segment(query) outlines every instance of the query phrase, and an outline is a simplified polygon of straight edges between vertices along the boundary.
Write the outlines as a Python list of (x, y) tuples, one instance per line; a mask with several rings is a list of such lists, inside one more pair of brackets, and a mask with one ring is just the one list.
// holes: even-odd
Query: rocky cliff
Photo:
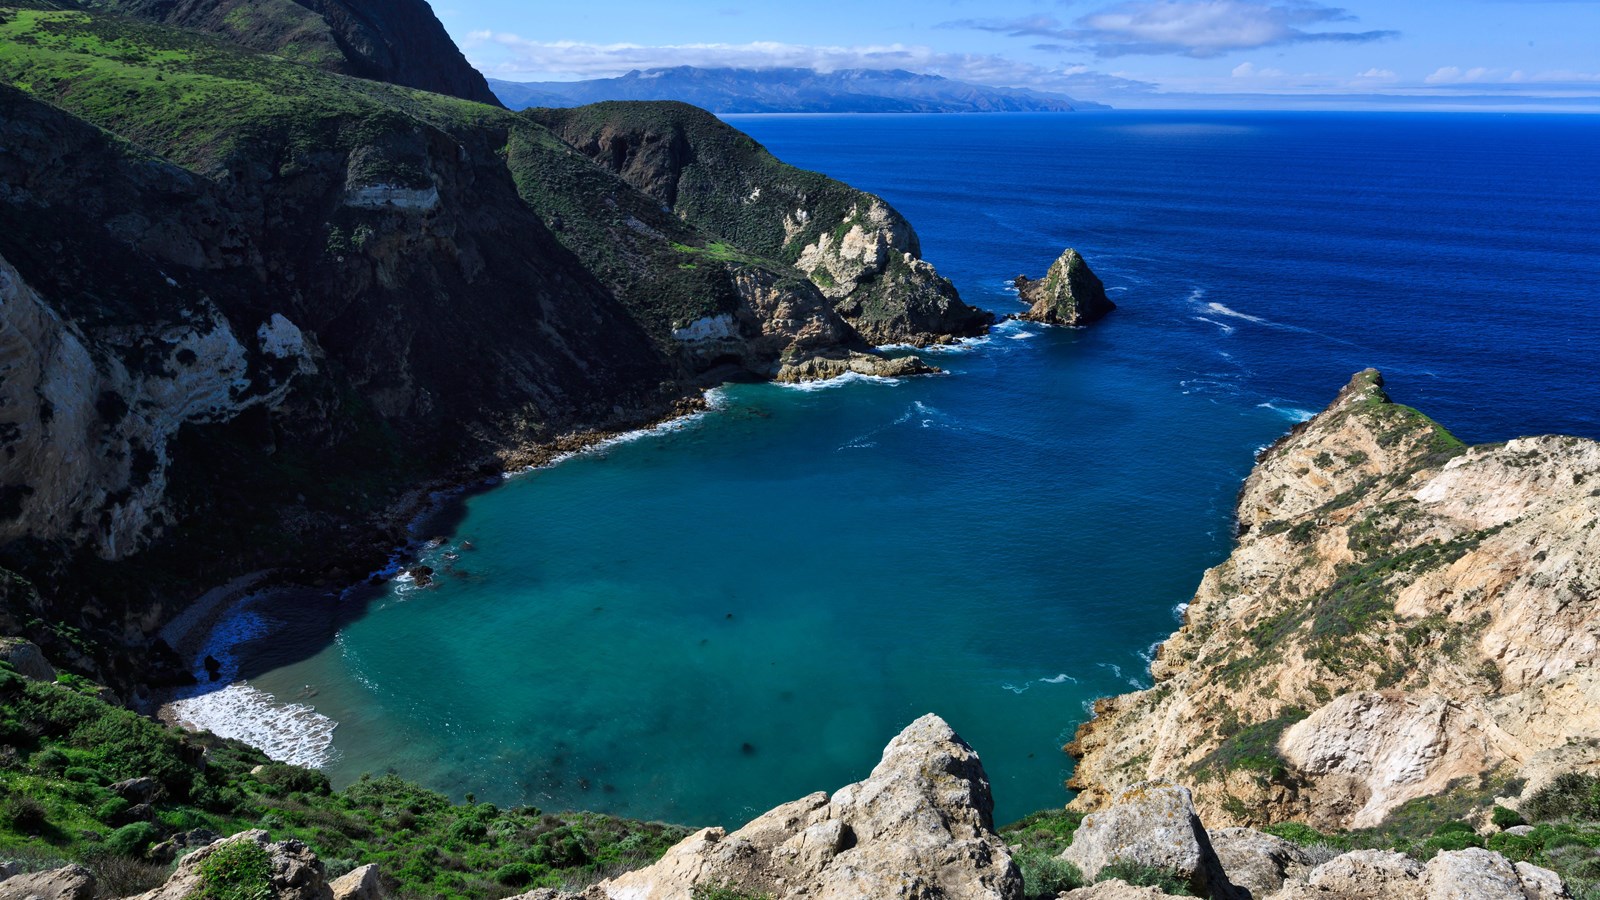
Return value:
[(1377, 371), (1359, 373), (1326, 410), (1262, 452), (1238, 499), (1238, 544), (1228, 560), (1205, 573), (1180, 630), (1162, 645), (1153, 666), (1154, 688), (1101, 701), (1067, 750), (1080, 760), (1070, 785), (1081, 790), (1076, 808), (1099, 809), (1119, 789), (1153, 777), (1193, 784), (1197, 805), (1209, 821), (1238, 824), (1303, 820), (1322, 828), (1375, 826), (1408, 802), (1438, 795), (1471, 795), (1483, 805), (1500, 793), (1509, 804), (1558, 772), (1600, 766), (1600, 616), (1593, 601), (1600, 587), (1600, 443), (1571, 437), (1537, 437), (1468, 448), (1424, 415), (1389, 400)]
[[(117, 680), (130, 657), (92, 645), (141, 641), (202, 586), (270, 565), (332, 563), (363, 532), (382, 546), (400, 539), (393, 525), (417, 485), (492, 469), (570, 430), (627, 428), (682, 408), (709, 379), (824, 377), (846, 371), (918, 372), (917, 364), (884, 359), (791, 262), (696, 226), (529, 118), (473, 102), (312, 67), (254, 49), (272, 30), (235, 34), (252, 15), (315, 9), (320, 23), (366, 20), (392, 49), (429, 43), (433, 19), (420, 2), (369, 10), (353, 0), (343, 6), (158, 4), (0, 3), (0, 293), (6, 373), (0, 388), (0, 565), (35, 582), (6, 592), (0, 623), (11, 634), (26, 626), (54, 652)], [(345, 571), (376, 561), (357, 551)], [(204, 26), (212, 35), (147, 20)]]
[(650, 196), (687, 223), (719, 239), (794, 266), (866, 340), (878, 344), (902, 342), (925, 344), (983, 333), (992, 317), (963, 303), (953, 286), (922, 259), (920, 243), (909, 222), (881, 199), (821, 175), (783, 164), (756, 142), (703, 110), (673, 102), (631, 103), (609, 102), (576, 109), (537, 109), (524, 113), (557, 133), (572, 146)]
[(1068, 248), (1052, 265), (1043, 279), (1034, 280), (1022, 275), (1017, 276), (1014, 283), (1022, 300), (1030, 304), (1030, 309), (1017, 318), (1049, 324), (1081, 326), (1097, 321), (1115, 309), (1115, 305), (1108, 297), (1102, 282), (1092, 271), (1077, 250)]

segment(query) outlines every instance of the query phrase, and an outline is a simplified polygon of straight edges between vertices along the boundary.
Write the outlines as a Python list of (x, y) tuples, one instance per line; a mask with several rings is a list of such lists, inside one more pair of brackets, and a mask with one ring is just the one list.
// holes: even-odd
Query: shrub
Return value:
[(271, 858), (265, 847), (251, 841), (242, 840), (222, 845), (199, 864), (201, 885), (188, 900), (268, 900), (273, 894), (271, 879)]
[(82, 783), (98, 785), (104, 785), (109, 781), (100, 771), (91, 768), (78, 766), (68, 766), (62, 775), (68, 780)]
[(1303, 823), (1297, 822), (1285, 822), (1260, 827), (1261, 831), (1302, 846), (1313, 846), (1321, 844), (1335, 844), (1335, 839)]
[(1194, 896), (1186, 879), (1174, 872), (1129, 861), (1119, 861), (1103, 867), (1096, 878), (1097, 882), (1119, 879), (1131, 885), (1141, 887), (1154, 887), (1167, 894), (1178, 896)]
[(121, 827), (112, 833), (105, 843), (107, 851), (115, 855), (126, 857), (139, 857), (146, 847), (158, 837), (158, 832), (152, 824), (147, 822), (136, 822)]
[(499, 867), (493, 874), (493, 878), (497, 883), (511, 887), (522, 887), (530, 884), (539, 873), (535, 867), (525, 863), (512, 863)]
[(1485, 841), (1486, 848), (1501, 853), (1513, 861), (1534, 861), (1534, 857), (1542, 851), (1542, 845), (1538, 839), (1530, 836), (1500, 833), (1491, 836)]
[(1491, 815), (1491, 821), (1494, 826), (1502, 830), (1527, 824), (1526, 819), (1516, 811), (1497, 804), (1493, 809)]
[(1549, 784), (1535, 792), (1525, 804), (1525, 815), (1530, 821), (1537, 822), (1559, 819), (1600, 819), (1600, 777), (1576, 773), (1567, 773), (1557, 777)]
[(32, 767), (37, 771), (48, 774), (60, 774), (69, 767), (70, 761), (66, 754), (58, 748), (50, 747), (33, 754), (30, 760)]
[(1080, 869), (1073, 863), (1046, 852), (1037, 850), (1023, 850), (1012, 855), (1024, 879), (1024, 895), (1031, 900), (1045, 900), (1056, 897), (1060, 892), (1074, 890), (1084, 886), (1086, 882)]
[(10, 795), (0, 802), (0, 816), (15, 830), (25, 832), (36, 832), (49, 827), (48, 813), (44, 806), (34, 798), (24, 795)]
[(112, 897), (130, 897), (142, 894), (165, 883), (169, 874), (169, 867), (116, 854), (101, 853), (85, 859), (85, 864), (95, 874), (97, 888), (101, 896)]
[(318, 771), (280, 763), (273, 763), (261, 767), (261, 771), (254, 776), (268, 790), (264, 791), (271, 796), (283, 796), (293, 793), (306, 793), (325, 796), (331, 793), (331, 785), (327, 776)]
[(100, 822), (111, 823), (124, 813), (130, 808), (130, 803), (125, 799), (118, 797), (114, 797), (97, 806), (94, 815)]

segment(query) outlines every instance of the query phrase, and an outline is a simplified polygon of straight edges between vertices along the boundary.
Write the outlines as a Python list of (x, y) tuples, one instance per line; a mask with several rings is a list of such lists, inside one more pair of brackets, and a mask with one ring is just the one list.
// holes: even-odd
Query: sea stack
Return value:
[(1084, 326), (1099, 320), (1115, 308), (1115, 304), (1108, 298), (1102, 282), (1090, 269), (1083, 257), (1074, 249), (1069, 248), (1052, 264), (1043, 280), (1034, 280), (1022, 275), (1017, 276), (1015, 283), (1022, 300), (1031, 304), (1030, 309), (1016, 318), (1050, 324), (1073, 326)]

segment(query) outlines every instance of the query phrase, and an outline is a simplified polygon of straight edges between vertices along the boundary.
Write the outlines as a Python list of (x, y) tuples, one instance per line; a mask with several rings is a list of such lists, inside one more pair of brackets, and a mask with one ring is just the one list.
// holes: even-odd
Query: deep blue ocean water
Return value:
[(1038, 276), (1067, 245), (1080, 249), (1121, 307), (1089, 331), (1007, 324), (985, 341), (929, 357), (950, 374), (895, 382), (860, 380), (812, 390), (745, 384), (720, 390), (717, 410), (688, 424), (516, 478), (464, 502), (447, 543), (428, 558), (447, 574), (433, 591), (395, 585), (358, 609), (316, 597), (283, 598), (240, 614), (231, 629), (276, 632), (235, 652), (252, 684), (338, 722), (328, 769), (338, 783), (389, 768), (460, 797), (730, 826), (785, 800), (864, 777), (891, 735), (922, 712), (940, 712), (981, 752), (1003, 821), (1065, 801), (1070, 762), (1060, 751), (1093, 698), (1146, 683), (1148, 650), (1175, 627), (1175, 609), (1230, 547), (1232, 500), (1256, 450), (1327, 402), (1357, 369), (1382, 368), (1393, 393), (1476, 443), (1547, 431), (1600, 437), (1600, 117), (1183, 112), (1058, 115), (739, 117), (733, 121), (782, 158), (881, 194), (914, 221), (926, 255), (974, 303), (1005, 313), (1021, 309), (1006, 283), (1018, 272)]

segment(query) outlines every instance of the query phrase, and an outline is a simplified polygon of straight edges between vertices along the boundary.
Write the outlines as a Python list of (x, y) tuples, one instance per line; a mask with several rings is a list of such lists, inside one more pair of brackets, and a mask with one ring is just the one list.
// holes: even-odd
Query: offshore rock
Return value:
[(782, 364), (773, 379), (781, 383), (798, 383), (830, 379), (852, 373), (866, 376), (892, 378), (935, 373), (941, 371), (915, 356), (885, 357), (862, 353), (851, 353), (844, 357), (813, 357), (800, 362)]
[(1108, 297), (1103, 284), (1077, 250), (1068, 248), (1052, 265), (1043, 279), (1034, 280), (1022, 275), (1016, 276), (1015, 283), (1022, 300), (1030, 304), (1030, 309), (1017, 318), (1049, 324), (1081, 326), (1097, 321), (1116, 308)]
[[(843, 787), (831, 798), (820, 792), (775, 808), (730, 835), (718, 828), (704, 829), (684, 839), (655, 864), (597, 885), (581, 895), (588, 900), (687, 900), (697, 888), (728, 886), (743, 892), (812, 900), (855, 900), (859, 898), (947, 898), (957, 900), (1021, 900), (1022, 878), (993, 827), (991, 790), (977, 754), (938, 717), (930, 714), (912, 723), (886, 747), (881, 761), (865, 781)], [(549, 892), (534, 892), (524, 900), (554, 896)]]
[(1240, 534), (1230, 559), (1205, 573), (1180, 630), (1164, 643), (1153, 662), (1154, 689), (1102, 700), (1067, 750), (1080, 758), (1071, 784), (1082, 791), (1072, 806), (1087, 811), (1103, 806), (1127, 786), (1154, 778), (1193, 783), (1197, 810), (1215, 826), (1302, 821), (1322, 830), (1372, 826), (1406, 802), (1491, 778), (1524, 778), (1532, 791), (1559, 772), (1600, 769), (1600, 608), (1588, 601), (1600, 591), (1600, 442), (1549, 435), (1469, 448), (1420, 412), (1390, 401), (1377, 371), (1359, 372), (1327, 409), (1261, 453), (1239, 496), (1237, 515)]

